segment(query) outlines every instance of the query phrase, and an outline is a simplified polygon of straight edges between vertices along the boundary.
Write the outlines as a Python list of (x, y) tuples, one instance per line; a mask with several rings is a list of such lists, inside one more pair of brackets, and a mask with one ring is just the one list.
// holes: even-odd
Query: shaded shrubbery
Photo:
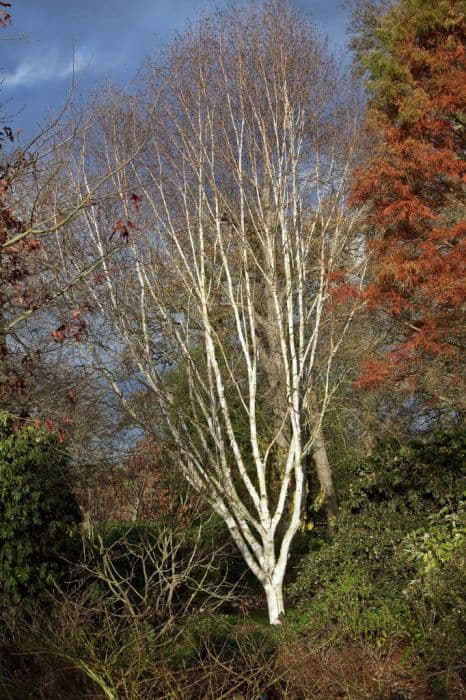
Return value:
[(191, 526), (177, 530), (159, 524), (109, 523), (86, 537), (80, 563), (75, 566), (74, 583), (49, 595), (49, 607), (29, 606), (24, 616), (3, 612), (3, 696), (17, 698), (33, 687), (37, 698), (187, 698), (302, 699), (329, 700), (333, 698), (394, 700), (457, 698), (464, 692), (463, 661), (466, 645), (462, 623), (465, 613), (465, 537), (463, 507), (465, 434), (437, 434), (427, 441), (412, 441), (402, 445), (392, 440), (381, 442), (370, 458), (352, 458), (341, 478), (341, 505), (335, 538), (331, 541), (311, 530), (307, 549), (287, 590), (293, 609), (278, 629), (269, 628), (260, 609), (242, 615), (227, 575), (229, 551), (221, 551), (215, 520), (193, 519)]
[(15, 429), (12, 422), (6, 414), (0, 414), (0, 603), (2, 607), (14, 606), (25, 599), (35, 601), (48, 597), (47, 593), (54, 582), (60, 581), (66, 569), (63, 558), (74, 556), (77, 552), (76, 548), (78, 528), (81, 518), (79, 507), (67, 479), (69, 458), (55, 436), (41, 429), (28, 426)]
[(396, 641), (403, 648), (405, 658), (410, 654), (426, 665), (425, 673), (458, 678), (466, 653), (466, 638), (463, 625), (466, 609), (464, 593), (466, 540), (464, 509), (466, 435), (465, 431), (452, 434), (440, 433), (425, 442), (414, 440), (403, 445), (393, 440), (381, 441), (371, 457), (349, 465), (335, 540), (331, 542), (315, 541), (314, 550), (303, 559), (298, 576), (289, 590), (297, 605), (289, 627), (300, 633), (307, 628), (343, 645), (352, 640), (390, 651)]

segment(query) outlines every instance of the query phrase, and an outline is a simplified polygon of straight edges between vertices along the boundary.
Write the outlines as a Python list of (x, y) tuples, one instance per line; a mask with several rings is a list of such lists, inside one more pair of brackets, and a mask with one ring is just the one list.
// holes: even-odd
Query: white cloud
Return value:
[(1, 81), (4, 87), (31, 86), (35, 85), (41, 82), (64, 79), (80, 71), (90, 63), (90, 54), (86, 49), (82, 48), (76, 51), (73, 58), (64, 63), (56, 50), (52, 50), (40, 56), (23, 60), (14, 70), (3, 75)]

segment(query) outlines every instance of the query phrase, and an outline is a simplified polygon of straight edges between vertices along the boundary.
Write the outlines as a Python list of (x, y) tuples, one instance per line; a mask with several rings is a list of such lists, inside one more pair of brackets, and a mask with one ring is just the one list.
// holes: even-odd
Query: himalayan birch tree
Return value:
[[(174, 41), (163, 66), (149, 66), (140, 98), (117, 97), (111, 119), (102, 123), (89, 158), (90, 170), (99, 159), (113, 173), (114, 197), (103, 206), (86, 209), (76, 232), (81, 250), (102, 262), (94, 279), (86, 278), (80, 292), (93, 304), (89, 342), (81, 347), (137, 423), (164, 440), (186, 481), (203, 496), (225, 522), (244, 559), (265, 590), (270, 623), (277, 624), (284, 610), (283, 585), (291, 544), (301, 522), (309, 462), (317, 450), (322, 456), (322, 419), (332, 394), (332, 364), (360, 302), (356, 291), (362, 283), (364, 263), (357, 229), (358, 211), (347, 208), (346, 197), (358, 140), (357, 98), (322, 39), (287, 6), (275, 3), (217, 14)], [(150, 115), (151, 136), (143, 153), (124, 166), (140, 124), (147, 126), (152, 94), (159, 95), (158, 108)], [(109, 258), (106, 251), (116, 236), (125, 240), (125, 247)], [(173, 390), (173, 376), (183, 374), (184, 400)], [(343, 302), (335, 319), (335, 291)]]

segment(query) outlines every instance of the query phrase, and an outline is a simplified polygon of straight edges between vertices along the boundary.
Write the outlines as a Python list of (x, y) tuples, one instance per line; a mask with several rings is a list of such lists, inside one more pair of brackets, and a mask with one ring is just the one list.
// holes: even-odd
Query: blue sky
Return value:
[[(143, 59), (167, 43), (176, 31), (182, 31), (187, 19), (196, 19), (200, 12), (228, 5), (224, 0), (11, 0), (13, 25), (0, 33), (0, 68), (3, 85), (1, 96), (2, 112), (15, 117), (11, 121), (16, 129), (24, 129), (26, 136), (32, 134), (36, 127), (59, 109), (68, 91), (74, 70), (78, 83), (77, 91), (84, 96), (97, 89), (107, 77), (124, 82), (129, 81)], [(347, 17), (341, 6), (341, 0), (293, 0), (293, 5), (303, 12), (309, 14), (336, 45), (344, 46)], [(9, 39), (21, 35), (21, 41)]]

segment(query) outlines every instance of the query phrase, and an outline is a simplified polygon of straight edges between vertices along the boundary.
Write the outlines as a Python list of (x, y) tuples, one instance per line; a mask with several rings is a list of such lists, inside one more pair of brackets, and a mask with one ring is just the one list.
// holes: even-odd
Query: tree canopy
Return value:
[(360, 60), (366, 72), (369, 100), (367, 123), (373, 142), (373, 155), (357, 170), (352, 202), (367, 206), (367, 221), (375, 263), (375, 276), (367, 294), (370, 304), (396, 320), (397, 332), (393, 343), (380, 359), (367, 361), (363, 382), (370, 384), (382, 381), (389, 376), (409, 377), (415, 382), (420, 380), (427, 364), (441, 359), (446, 365), (458, 362), (464, 343), (462, 307), (466, 298), (464, 192), (466, 174), (465, 145), (466, 84), (464, 3), (460, 0), (403, 0), (381, 15), (371, 44), (360, 52)]

